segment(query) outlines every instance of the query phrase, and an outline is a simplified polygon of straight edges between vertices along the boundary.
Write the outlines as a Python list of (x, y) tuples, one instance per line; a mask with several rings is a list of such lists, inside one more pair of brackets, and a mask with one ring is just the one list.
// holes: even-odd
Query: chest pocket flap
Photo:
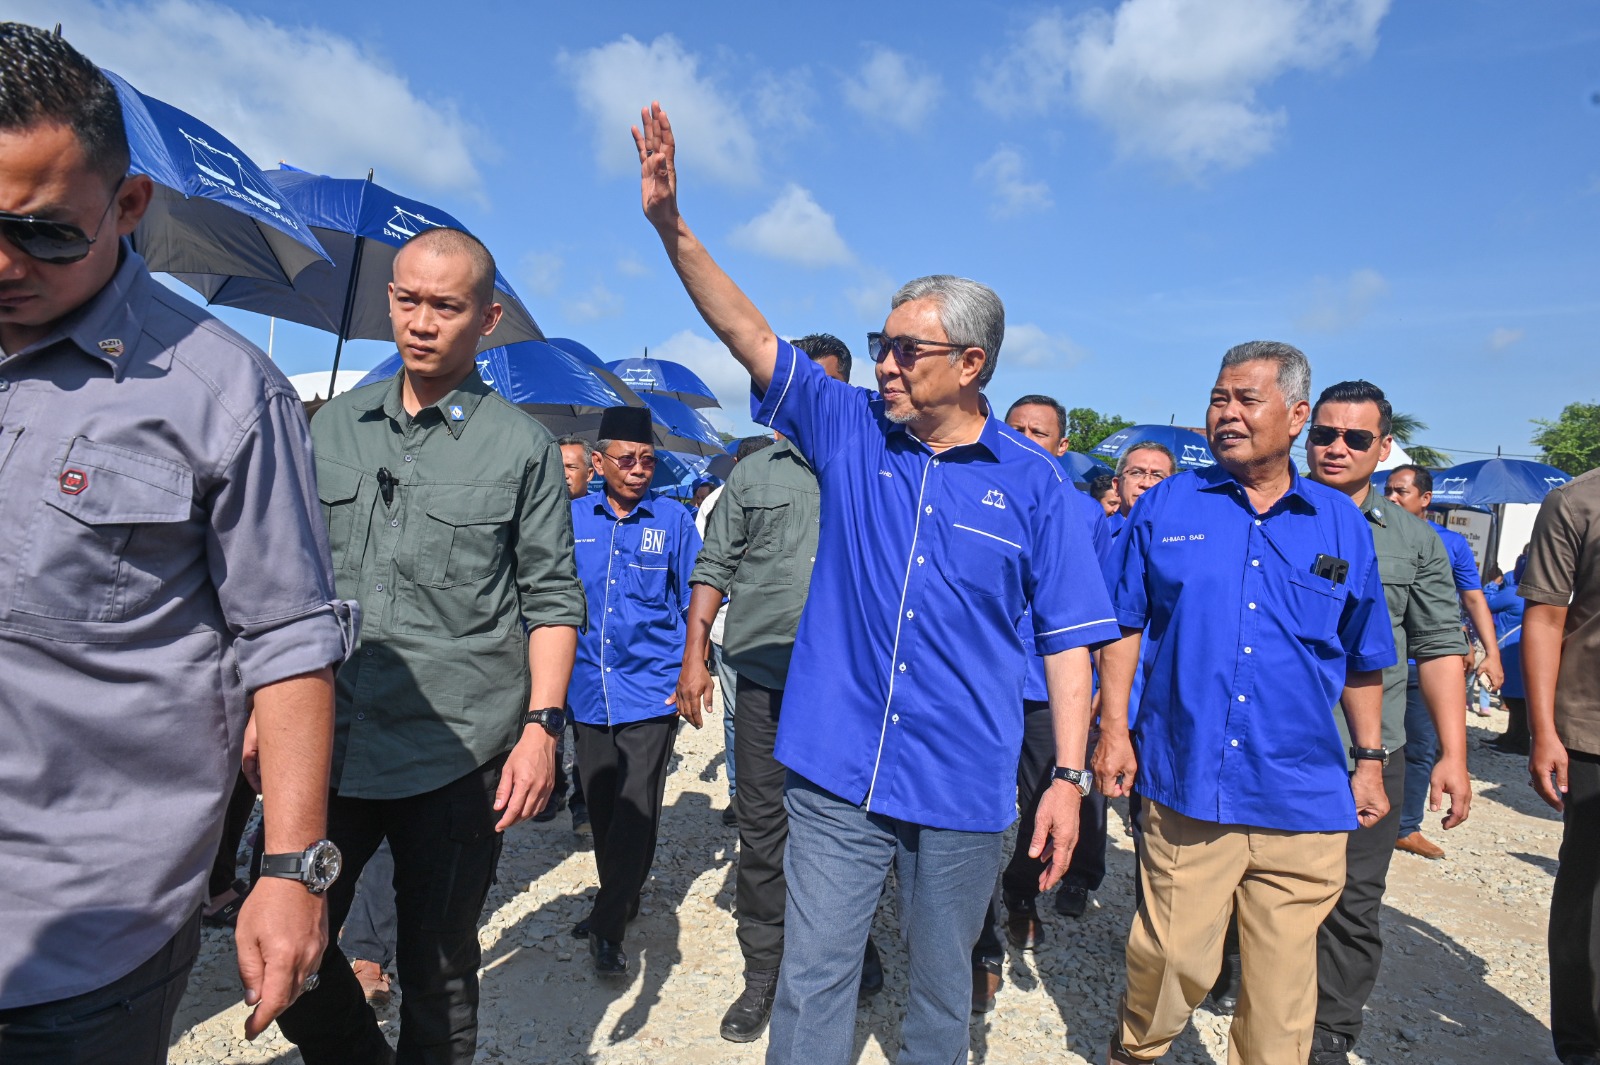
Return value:
[(483, 580), (496, 572), (504, 557), (512, 522), (516, 515), (518, 494), (515, 488), (497, 485), (430, 486), (426, 491), (424, 506), (427, 522), (418, 563), (420, 583), (443, 587)]
[(59, 473), (57, 490), (46, 493), (46, 503), (88, 525), (167, 523), (188, 521), (193, 511), (193, 479), (190, 470), (177, 464), (121, 448), (80, 438), (74, 441)]

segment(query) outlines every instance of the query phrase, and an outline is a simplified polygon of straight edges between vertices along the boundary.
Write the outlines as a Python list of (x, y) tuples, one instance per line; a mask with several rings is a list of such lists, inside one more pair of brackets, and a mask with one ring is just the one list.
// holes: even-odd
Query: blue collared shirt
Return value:
[[(1101, 505), (1086, 493), (1075, 489), (1072, 495), (1075, 510), (1079, 511), (1088, 531), (1095, 556), (1099, 563), (1102, 583), (1106, 582), (1102, 572), (1112, 556), (1113, 536), (1110, 524)], [(1035, 651), (1031, 616), (1024, 619), (1021, 632), (1029, 653), (1029, 663), (1024, 688), (1024, 700), (1031, 702), (1048, 701), (1048, 695), (1042, 657)], [(1094, 686), (1098, 686), (1097, 675)]]
[(645, 498), (624, 518), (618, 519), (603, 492), (583, 496), (571, 503), (578, 575), (587, 596), (589, 625), (580, 635), (568, 701), (576, 721), (597, 726), (621, 725), (675, 713), (665, 700), (674, 693), (686, 640), (685, 614), (690, 600), (689, 576), (702, 543), (691, 515), (681, 504), (663, 497)]
[(1470, 545), (1464, 536), (1443, 526), (1435, 524), (1434, 529), (1445, 544), (1450, 560), (1453, 578), (1457, 592), (1482, 589), (1482, 581), (1474, 554)]
[[(1120, 541), (1120, 570), (1112, 595), (1122, 626), (1146, 630), (1142, 661), (1144, 685), (1137, 713), (1139, 764), (1135, 787), (1142, 795), (1198, 820), (1292, 831), (1346, 831), (1358, 827), (1343, 744), (1333, 716), (1349, 671), (1381, 670), (1397, 659), (1371, 533), (1364, 515), (1343, 494), (1295, 475), (1290, 491), (1263, 514), (1256, 513), (1243, 488), (1222, 465), (1162, 480), (1144, 493)], [(1311, 572), (1319, 553), (1348, 562), (1347, 580), (1336, 584)]]
[(1106, 642), (1118, 633), (1086, 529), (1058, 463), (990, 415), (976, 440), (935, 454), (902, 427), (888, 422), (877, 394), (830, 379), (818, 365), (780, 341), (774, 377), (764, 395), (753, 397), (754, 418), (792, 439), (818, 475), (822, 503), (818, 555), (789, 673), (776, 751), (782, 764), (844, 799), (886, 816), (932, 827), (1001, 832), (1015, 817), (1015, 773), (1022, 740), (1022, 696), (1029, 654), (1018, 628), (1030, 605), (1037, 647), (1045, 654)]
[(1130, 517), (1123, 514), (1118, 510), (1105, 518), (1110, 536), (1114, 539), (1123, 532)]

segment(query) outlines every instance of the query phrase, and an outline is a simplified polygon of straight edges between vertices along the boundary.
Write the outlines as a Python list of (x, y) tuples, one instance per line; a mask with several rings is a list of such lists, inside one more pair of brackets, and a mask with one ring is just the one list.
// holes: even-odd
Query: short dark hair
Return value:
[(473, 286), (475, 296), (485, 307), (494, 301), (494, 285), (497, 269), (494, 258), (482, 241), (467, 231), (452, 227), (438, 226), (424, 229), (412, 236), (402, 246), (402, 250), (415, 244), (437, 254), (449, 254), (465, 255), (471, 259), (474, 271)]
[(1097, 502), (1103, 500), (1113, 487), (1113, 477), (1108, 474), (1101, 474), (1092, 478), (1088, 484), (1088, 492)]
[(852, 365), (852, 355), (847, 345), (834, 335), (825, 333), (814, 333), (802, 337), (792, 342), (794, 347), (798, 348), (814, 361), (828, 357), (835, 358), (846, 381), (850, 380)]
[(1040, 394), (1030, 394), (1015, 400), (1006, 411), (1007, 419), (1018, 407), (1036, 405), (1049, 407), (1054, 411), (1058, 419), (1059, 435), (1066, 437), (1068, 421), (1064, 405), (1052, 397)]
[(0, 129), (11, 133), (44, 124), (65, 126), (74, 133), (91, 168), (111, 181), (119, 180), (129, 171), (130, 155), (121, 104), (115, 87), (101, 70), (59, 35), (19, 22), (0, 22)]
[(1379, 411), (1379, 435), (1384, 438), (1390, 435), (1392, 427), (1392, 408), (1383, 391), (1377, 386), (1365, 380), (1357, 379), (1337, 383), (1324, 389), (1313, 407), (1311, 419), (1315, 422), (1317, 412), (1325, 403), (1373, 403)]
[(558, 447), (577, 446), (583, 449), (585, 463), (592, 462), (594, 447), (590, 442), (578, 435), (568, 434), (558, 438), (556, 442)]
[(1389, 470), (1386, 481), (1399, 472), (1410, 471), (1413, 477), (1413, 484), (1420, 494), (1430, 494), (1433, 490), (1433, 477), (1431, 471), (1421, 465), (1413, 464), (1402, 464)]
[(776, 441), (769, 435), (757, 435), (744, 438), (740, 440), (735, 452), (735, 461), (742, 461), (751, 455), (773, 445)]

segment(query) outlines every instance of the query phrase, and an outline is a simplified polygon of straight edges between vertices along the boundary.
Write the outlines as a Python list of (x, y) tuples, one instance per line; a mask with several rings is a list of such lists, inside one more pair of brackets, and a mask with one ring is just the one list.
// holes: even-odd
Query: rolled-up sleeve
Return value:
[(1417, 576), (1407, 603), (1404, 622), (1409, 655), (1419, 660), (1466, 653), (1467, 649), (1460, 622), (1458, 599), (1448, 551), (1436, 535), (1423, 538)]
[(551, 440), (543, 455), (529, 462), (525, 472), (516, 549), (516, 575), (522, 620), (529, 630), (543, 626), (587, 626), (587, 607), (583, 588), (577, 577), (570, 502), (558, 444)]
[(239, 438), (207, 502), (207, 562), (226, 626), (235, 638), (235, 652), (244, 685), (249, 691), (342, 662), (354, 644), (359, 618), (358, 605), (336, 599), (328, 545), (317, 496), (310, 437), (300, 400), (289, 393), (269, 393), (258, 418), (241, 429)]

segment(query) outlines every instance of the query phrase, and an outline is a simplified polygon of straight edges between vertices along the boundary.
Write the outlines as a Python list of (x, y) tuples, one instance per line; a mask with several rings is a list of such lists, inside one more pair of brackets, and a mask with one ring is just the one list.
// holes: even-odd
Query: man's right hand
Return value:
[(659, 230), (675, 229), (679, 219), (676, 195), (675, 138), (667, 115), (658, 102), (641, 111), (641, 125), (631, 129), (641, 163), (641, 196), (644, 215)]
[(684, 720), (697, 729), (703, 726), (703, 712), (710, 709), (712, 694), (712, 678), (706, 663), (695, 659), (689, 659), (682, 666), (674, 695), (665, 701), (669, 704), (676, 703), (678, 713)]
[(324, 897), (311, 894), (302, 884), (289, 879), (265, 877), (258, 880), (240, 909), (235, 936), (240, 976), (245, 990), (245, 1003), (254, 1008), (245, 1020), (246, 1039), (254, 1040), (303, 992), (306, 979), (317, 970), (328, 939), (327, 909)]
[(1531, 740), (1531, 751), (1528, 765), (1531, 785), (1541, 798), (1557, 811), (1564, 811), (1564, 799), (1568, 786), (1568, 752), (1557, 735), (1536, 730)]
[(1128, 729), (1105, 729), (1103, 722), (1101, 732), (1092, 760), (1091, 767), (1097, 787), (1105, 796), (1114, 798), (1131, 794), (1137, 770), (1137, 760)]

